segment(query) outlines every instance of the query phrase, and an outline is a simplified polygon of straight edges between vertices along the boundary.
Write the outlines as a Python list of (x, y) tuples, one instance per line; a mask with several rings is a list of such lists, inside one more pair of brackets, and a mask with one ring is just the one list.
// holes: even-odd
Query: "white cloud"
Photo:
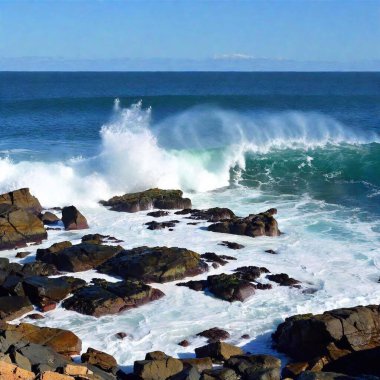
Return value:
[(229, 54), (215, 55), (214, 58), (216, 60), (251, 60), (256, 58), (254, 56), (242, 53), (231, 53), (233, 54)]

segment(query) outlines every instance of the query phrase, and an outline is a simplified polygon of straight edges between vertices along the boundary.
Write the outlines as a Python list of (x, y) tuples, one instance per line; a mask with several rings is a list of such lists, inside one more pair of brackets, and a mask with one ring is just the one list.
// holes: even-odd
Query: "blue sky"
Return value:
[(132, 67), (180, 69), (187, 66), (212, 68), (225, 67), (236, 69), (253, 66), (266, 68), (291, 67), (319, 68), (323, 66), (349, 69), (363, 65), (368, 68), (380, 66), (380, 0), (285, 0), (235, 1), (175, 0), (122, 0), (89, 0), (43, 1), (0, 0), (0, 68), (38, 66), (66, 66), (73, 69), (84, 67), (134, 69)]

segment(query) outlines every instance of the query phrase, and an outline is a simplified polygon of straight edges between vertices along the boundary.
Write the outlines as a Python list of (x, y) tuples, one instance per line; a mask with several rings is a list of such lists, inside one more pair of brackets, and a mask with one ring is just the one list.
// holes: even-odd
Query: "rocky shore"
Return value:
[[(57, 242), (45, 248), (33, 247), (47, 239), (51, 227), (69, 231), (85, 230), (90, 227), (87, 218), (74, 206), (44, 210), (37, 198), (30, 194), (29, 189), (20, 189), (0, 195), (0, 250), (28, 247), (36, 256), (21, 264), (0, 256), (0, 379), (13, 380), (114, 380), (119, 379), (170, 380), (221, 380), (340, 379), (380, 379), (380, 309), (378, 305), (372, 305), (333, 310), (317, 315), (308, 314), (289, 317), (278, 326), (272, 337), (274, 349), (287, 355), (287, 361), (259, 352), (251, 353), (229, 343), (230, 332), (218, 326), (195, 334), (206, 341), (196, 348), (192, 358), (174, 358), (161, 351), (150, 352), (134, 363), (132, 373), (123, 369), (111, 355), (90, 347), (84, 353), (81, 339), (72, 332), (62, 329), (35, 326), (32, 322), (43, 318), (46, 313), (58, 307), (97, 318), (124, 312), (158, 300), (166, 296), (159, 285), (173, 282), (177, 285), (232, 304), (244, 302), (259, 292), (271, 292), (275, 286), (284, 286), (295, 292), (315, 291), (308, 285), (286, 274), (274, 272), (269, 268), (252, 265), (240, 266), (238, 257), (207, 252), (197, 252), (183, 247), (143, 246), (125, 249), (122, 241), (111, 236), (84, 233), (80, 242), (76, 244), (68, 240)], [(180, 190), (151, 189), (143, 192), (117, 196), (100, 203), (112, 211), (129, 213), (148, 210), (147, 217), (159, 219), (147, 222), (149, 233), (162, 229), (174, 229), (183, 222), (176, 220), (160, 222), (159, 218), (170, 216), (170, 211), (189, 220), (189, 226), (203, 221), (208, 223), (205, 233), (223, 233), (220, 243), (228, 250), (244, 249), (243, 245), (225, 240), (226, 234), (253, 237), (264, 236), (275, 237), (281, 234), (275, 217), (277, 210), (273, 209), (239, 218), (228, 208), (192, 209), (191, 199), (185, 198)], [(96, 274), (88, 281), (78, 278), (74, 274), (91, 270)], [(225, 265), (236, 262), (236, 268), (226, 273), (220, 271)], [(193, 337), (189, 336), (177, 343), (185, 348)], [(114, 283), (100, 277), (105, 275), (115, 278)], [(28, 257), (28, 252), (19, 252), (21, 258)], [(125, 339), (125, 334), (120, 332), (117, 339)], [(203, 279), (188, 279), (203, 274)], [(216, 275), (211, 272), (215, 269), (220, 270)]]

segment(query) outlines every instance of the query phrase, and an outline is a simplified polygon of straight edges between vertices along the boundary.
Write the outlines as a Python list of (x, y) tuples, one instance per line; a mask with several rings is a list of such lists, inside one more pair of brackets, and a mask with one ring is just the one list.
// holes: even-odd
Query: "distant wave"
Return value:
[[(321, 179), (335, 176), (346, 160), (354, 165), (361, 156), (361, 149), (370, 149), (370, 162), (378, 160), (379, 136), (373, 133), (357, 132), (329, 117), (316, 113), (295, 112), (265, 113), (258, 114), (228, 111), (210, 107), (196, 107), (166, 119), (157, 124), (152, 124), (152, 112), (150, 108), (144, 109), (141, 102), (124, 109), (116, 99), (112, 120), (101, 128), (101, 150), (99, 155), (88, 158), (78, 158), (63, 162), (42, 162), (24, 161), (16, 163), (8, 158), (0, 159), (0, 192), (27, 185), (41, 199), (45, 206), (57, 206), (71, 203), (94, 204), (100, 199), (128, 191), (141, 190), (149, 187), (180, 188), (186, 191), (208, 191), (237, 182), (254, 186), (274, 178), (278, 181), (292, 172), (294, 177), (301, 175), (307, 180), (307, 169), (318, 164)], [(318, 160), (324, 154), (324, 159), (337, 162), (335, 169), (326, 171)], [(372, 166), (368, 165), (368, 172), (358, 180), (373, 180)], [(345, 167), (346, 177), (350, 177), (350, 167)], [(276, 171), (280, 166), (282, 171)]]

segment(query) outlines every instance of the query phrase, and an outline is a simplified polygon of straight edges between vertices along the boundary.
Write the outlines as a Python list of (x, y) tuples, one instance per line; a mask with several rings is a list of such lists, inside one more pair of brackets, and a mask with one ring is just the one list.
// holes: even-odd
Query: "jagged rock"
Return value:
[(207, 264), (201, 260), (199, 254), (184, 248), (180, 248), (174, 247), (170, 248), (166, 247), (140, 247), (123, 251), (114, 257), (104, 263), (97, 268), (99, 272), (121, 277), (124, 278), (136, 278), (145, 282), (165, 282), (177, 280), (189, 276), (194, 276), (202, 273), (208, 270)]
[(222, 245), (227, 247), (227, 248), (235, 250), (241, 249), (245, 247), (244, 245), (239, 244), (235, 242), (223, 241), (223, 242), (218, 245)]
[(202, 373), (201, 380), (240, 380), (240, 378), (236, 373), (236, 372), (229, 368), (217, 368), (210, 370), (206, 370)]
[(190, 219), (201, 220), (206, 220), (209, 222), (217, 222), (221, 220), (226, 220), (234, 218), (235, 214), (231, 210), (227, 208), (222, 208), (217, 207), (213, 208), (202, 210), (188, 208), (175, 212), (175, 214), (180, 215), (185, 215), (190, 214)]
[(224, 220), (224, 221), (212, 224), (207, 229), (214, 232), (225, 233), (240, 235), (246, 235), (251, 237), (264, 236), (279, 236), (280, 232), (278, 228), (277, 222), (273, 216), (274, 213), (272, 209), (265, 212), (257, 214), (252, 214), (247, 217), (241, 218), (236, 217), (229, 220)]
[(92, 371), (88, 368), (86, 366), (75, 364), (67, 364), (64, 369), (64, 373), (65, 375), (76, 376), (80, 376), (80, 377), (84, 376), (86, 378), (88, 374), (89, 376), (93, 375), (93, 371)]
[(89, 228), (86, 218), (83, 216), (75, 206), (67, 206), (69, 207), (64, 207), (62, 210), (62, 221), (66, 230), (72, 230), (85, 229)]
[(294, 279), (290, 277), (286, 274), (284, 273), (280, 273), (282, 274), (278, 274), (268, 275), (266, 276), (269, 280), (277, 283), (281, 285), (279, 286), (288, 286), (298, 288), (300, 288), (300, 281)]
[(161, 210), (157, 210), (159, 211), (155, 211), (147, 213), (147, 216), (155, 217), (156, 218), (170, 215), (168, 211)]
[(183, 347), (188, 347), (190, 344), (191, 343), (187, 340), (183, 340), (177, 344)]
[[(360, 357), (359, 353), (380, 348), (380, 306), (370, 305), (350, 308), (332, 310), (318, 315), (307, 314), (294, 316), (286, 319), (283, 323), (279, 325), (273, 336), (277, 349), (284, 352), (294, 359), (301, 361), (309, 361), (319, 357), (321, 361), (320, 369), (329, 368), (343, 361), (346, 356), (351, 365), (355, 365), (355, 361), (363, 361)], [(334, 369), (336, 372), (338, 366)]]
[(14, 350), (11, 350), (10, 355), (10, 357), (12, 361), (12, 363), (23, 369), (28, 371), (32, 371), (32, 368), (31, 363), (29, 359), (18, 352)]
[(75, 380), (75, 378), (71, 376), (51, 371), (44, 371), (41, 375), (40, 380)]
[(0, 361), (0, 379), (9, 380), (35, 380), (35, 375), (33, 372), (20, 368), (13, 364), (7, 363), (4, 361)]
[(40, 218), (44, 224), (45, 225), (56, 225), (60, 220), (54, 213), (47, 211), (39, 216), (41, 217)]
[(164, 293), (145, 284), (139, 281), (133, 281), (127, 280), (115, 283), (109, 283), (105, 281), (82, 288), (71, 297), (67, 299), (63, 302), (63, 307), (80, 313), (98, 317), (107, 314), (114, 314), (124, 310), (137, 307), (149, 302), (156, 300), (164, 296)]
[(196, 357), (199, 358), (209, 357), (216, 361), (223, 361), (228, 360), (231, 356), (242, 355), (244, 354), (241, 348), (222, 342), (215, 342), (195, 349)]
[(136, 361), (134, 363), (134, 374), (141, 379), (148, 380), (165, 380), (183, 371), (183, 364), (180, 360), (169, 357), (164, 357), (166, 358), (159, 359)]
[(27, 243), (32, 242), (39, 242), (42, 240), (47, 238), (47, 233), (41, 220), (37, 216), (32, 213), (13, 205), (2, 203), (0, 206), (0, 229), (1, 233), (0, 240), (0, 250), (26, 246)]
[[(24, 342), (28, 344), (32, 344), (48, 346), (56, 353), (67, 356), (80, 354), (82, 345), (81, 340), (76, 335), (69, 331), (61, 329), (44, 327), (40, 327), (27, 323), (21, 323), (18, 325), (4, 324), (0, 324), (0, 336), (5, 336), (8, 341), (8, 344), (14, 344), (18, 342)], [(29, 355), (21, 351), (19, 352), (26, 357), (33, 363)], [(32, 349), (37, 348), (33, 346)], [(3, 345), (5, 344), (3, 340)]]
[(22, 252), (17, 252), (16, 257), (17, 258), (24, 258), (31, 254), (33, 252), (27, 251), (20, 251)]
[(59, 274), (58, 270), (53, 264), (36, 261), (31, 263), (24, 264), (22, 268), (20, 273), (23, 277), (34, 276), (50, 276)]
[(207, 280), (191, 280), (191, 281), (180, 283), (175, 284), (178, 286), (184, 286), (189, 288), (195, 291), (202, 291), (206, 289), (208, 285)]
[(52, 263), (60, 270), (68, 272), (72, 272), (85, 271), (96, 267), (114, 256), (124, 249), (120, 246), (115, 246), (87, 243), (81, 243), (73, 246), (68, 242), (61, 242), (59, 246), (55, 244), (51, 247), (47, 249), (38, 249), (37, 252), (36, 259), (48, 263)]
[(216, 263), (220, 265), (224, 265), (228, 263), (228, 260), (235, 260), (237, 259), (231, 256), (221, 255), (217, 255), (216, 253), (212, 252), (206, 252), (206, 253), (201, 255), (201, 258), (205, 259), (208, 262), (212, 262)]
[(182, 198), (183, 194), (181, 190), (163, 190), (155, 188), (141, 192), (126, 194), (122, 196), (116, 196), (106, 201), (100, 201), (102, 205), (110, 207), (110, 210), (122, 212), (134, 212), (152, 209), (152, 208), (167, 209), (191, 208), (191, 200), (187, 198)]
[(86, 285), (86, 281), (71, 277), (64, 277), (52, 278), (37, 276), (27, 277), (23, 282), (23, 285), (25, 293), (34, 304), (41, 307), (51, 303), (60, 301), (76, 290)]
[(192, 366), (186, 366), (181, 372), (177, 374), (170, 377), (169, 379), (172, 380), (200, 380), (200, 374), (196, 367)]
[(123, 339), (127, 337), (127, 334), (124, 332), (119, 332), (114, 335), (119, 339)]
[(196, 334), (198, 336), (204, 337), (208, 339), (208, 343), (212, 343), (224, 340), (230, 338), (230, 334), (226, 331), (217, 327), (216, 327), (209, 329)]
[(185, 366), (188, 365), (192, 366), (196, 368), (198, 372), (201, 372), (207, 369), (212, 369), (213, 365), (212, 361), (210, 357), (205, 357), (203, 358), (191, 358), (181, 359), (182, 362)]
[(240, 267), (234, 270), (239, 277), (240, 278), (247, 281), (254, 281), (258, 278), (264, 273), (269, 273), (268, 269), (264, 267), (248, 266), (243, 266), (245, 267)]
[(4, 297), (0, 297), (0, 321), (9, 321), (18, 318), (34, 309), (30, 301), (27, 297), (19, 296), (6, 296)]
[(114, 357), (106, 353), (97, 350), (92, 348), (88, 348), (86, 353), (82, 354), (81, 359), (83, 363), (87, 363), (95, 366), (105, 371), (110, 372), (117, 366), (117, 363)]
[(34, 320), (38, 320), (46, 318), (41, 314), (37, 313), (35, 313), (27, 315), (27, 318)]
[(29, 188), (23, 188), (16, 190), (0, 195), (0, 204), (4, 204), (16, 206), (16, 207), (35, 214), (38, 215), (42, 211), (42, 207), (38, 199), (30, 194)]
[(234, 356), (227, 360), (224, 365), (235, 370), (242, 378), (246, 379), (269, 380), (280, 380), (281, 376), (280, 372), (281, 366), (281, 360), (273, 356), (269, 355), (242, 355), (240, 356)]
[(217, 297), (230, 302), (236, 301), (240, 301), (242, 302), (251, 296), (255, 293), (255, 286), (249, 282), (245, 280), (241, 279), (239, 275), (235, 274), (227, 275), (229, 274), (221, 274), (207, 277), (209, 291), (213, 293)]
[(277, 252), (271, 249), (267, 249), (269, 250), (265, 250), (266, 253), (275, 254), (277, 254)]
[(147, 229), (152, 230), (160, 230), (166, 228), (170, 228), (168, 229), (174, 228), (179, 221), (177, 220), (173, 220), (165, 222), (161, 222), (151, 221), (144, 224), (148, 226)]

